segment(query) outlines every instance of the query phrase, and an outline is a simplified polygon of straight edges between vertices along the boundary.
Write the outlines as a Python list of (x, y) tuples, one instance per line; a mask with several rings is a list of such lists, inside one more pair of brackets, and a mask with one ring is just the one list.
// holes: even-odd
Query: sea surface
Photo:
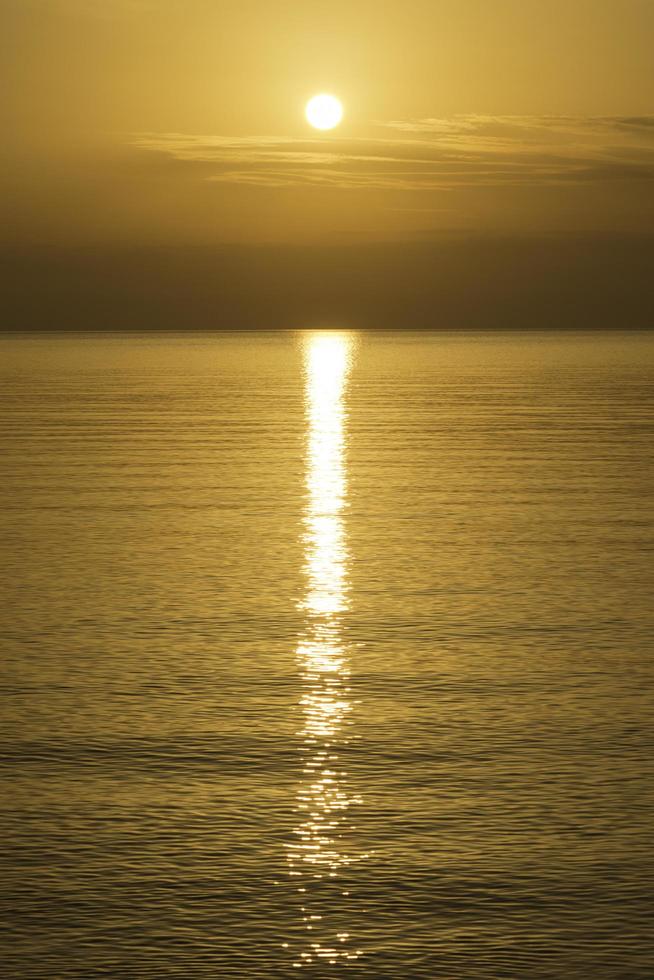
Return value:
[(6, 336), (0, 339), (2, 438), (1, 524), (2, 702), (0, 729), (3, 980), (284, 978), (295, 976), (462, 980), (654, 978), (654, 507), (654, 334), (488, 334), (292, 331), (268, 333)]

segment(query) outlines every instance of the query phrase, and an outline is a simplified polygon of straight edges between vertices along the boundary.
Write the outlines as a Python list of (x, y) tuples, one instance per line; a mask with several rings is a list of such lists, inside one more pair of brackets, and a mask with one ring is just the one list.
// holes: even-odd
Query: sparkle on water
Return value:
[(306, 468), (305, 552), (307, 587), (303, 603), (308, 619), (307, 629), (296, 650), (304, 684), (300, 735), (304, 743), (305, 765), (297, 802), (299, 821), (294, 832), (297, 840), (288, 847), (289, 874), (297, 879), (301, 914), (308, 934), (306, 944), (294, 962), (299, 967), (322, 959), (331, 962), (357, 959), (362, 953), (350, 946), (351, 936), (338, 925), (330, 923), (329, 904), (323, 900), (326, 888), (333, 889), (341, 870), (368, 855), (356, 853), (348, 840), (351, 808), (361, 801), (350, 789), (339, 759), (339, 749), (353, 739), (348, 726), (353, 705), (348, 684), (350, 668), (339, 616), (347, 609), (347, 577), (348, 554), (342, 515), (347, 496), (344, 394), (354, 341), (348, 334), (310, 334), (305, 344), (306, 398), (308, 425)]

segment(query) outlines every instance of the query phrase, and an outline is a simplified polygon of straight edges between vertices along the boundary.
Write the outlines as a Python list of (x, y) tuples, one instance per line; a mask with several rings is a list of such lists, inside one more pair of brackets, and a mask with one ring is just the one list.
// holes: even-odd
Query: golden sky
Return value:
[[(523, 234), (648, 231), (654, 220), (654, 3), (649, 0), (337, 0), (325, 3), (306, 0), (3, 0), (0, 10), (6, 155), (0, 187), (7, 217), (2, 243), (132, 244), (305, 243), (420, 241), (448, 232)], [(303, 114), (307, 99), (321, 90), (336, 94), (346, 107), (343, 124), (326, 134), (309, 129)]]

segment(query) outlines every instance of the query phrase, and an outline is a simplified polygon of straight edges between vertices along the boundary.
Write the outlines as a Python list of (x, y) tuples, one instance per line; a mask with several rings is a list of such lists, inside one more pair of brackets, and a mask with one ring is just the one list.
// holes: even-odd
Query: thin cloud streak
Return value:
[(37, 5), (65, 14), (74, 14), (107, 20), (118, 17), (135, 15), (151, 12), (161, 5), (161, 0), (29, 0), (33, 5)]
[(299, 138), (198, 136), (183, 134), (141, 134), (133, 139), (133, 145), (143, 150), (160, 153), (180, 163), (200, 169), (205, 180), (265, 187), (288, 187), (297, 186), (350, 189), (414, 190), (445, 190), (459, 187), (514, 186), (620, 181), (648, 181), (654, 179), (654, 117), (461, 116), (448, 119), (422, 119), (377, 123), (381, 135), (364, 138), (339, 137)]

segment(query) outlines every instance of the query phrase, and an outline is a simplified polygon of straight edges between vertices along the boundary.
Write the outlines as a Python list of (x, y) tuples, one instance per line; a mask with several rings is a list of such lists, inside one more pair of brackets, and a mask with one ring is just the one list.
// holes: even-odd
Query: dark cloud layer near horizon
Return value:
[(181, 330), (341, 328), (544, 330), (548, 329), (645, 329), (654, 325), (654, 235), (606, 235), (497, 237), (464, 235), (421, 243), (336, 246), (102, 247), (98, 248), (24, 247), (3, 248), (3, 326), (10, 330)]

